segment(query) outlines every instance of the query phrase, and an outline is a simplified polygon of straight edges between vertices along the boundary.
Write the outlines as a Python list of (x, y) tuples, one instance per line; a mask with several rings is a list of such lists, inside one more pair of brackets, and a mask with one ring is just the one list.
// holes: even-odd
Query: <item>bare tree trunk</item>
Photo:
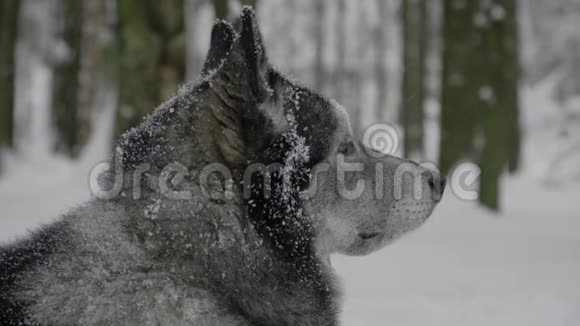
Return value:
[(14, 101), (15, 79), (15, 48), (17, 36), (17, 32), (20, 2), (19, 0), (3, 0), (0, 4), (0, 101), (0, 156), (3, 147), (12, 147), (14, 134)]
[(116, 40), (114, 36), (117, 22), (116, 9), (116, 0), (95, 0), (85, 2), (83, 34), (81, 51), (79, 97), (78, 114), (78, 129), (79, 145), (83, 146), (87, 144), (93, 132), (93, 112), (104, 100), (98, 96), (103, 96), (103, 86), (118, 88), (118, 77), (116, 73), (118, 69), (118, 57)]
[[(363, 112), (362, 107), (363, 103), (362, 99), (364, 86), (367, 81), (367, 74), (365, 74), (367, 63), (366, 57), (372, 41), (371, 29), (369, 27), (367, 13), (362, 6), (356, 6), (357, 11), (356, 16), (357, 20), (354, 28), (357, 37), (352, 40), (351, 47), (355, 49), (353, 55), (349, 55), (353, 61), (348, 75), (349, 90), (347, 103), (350, 108), (351, 116), (351, 123), (354, 134), (359, 137), (362, 128)], [(349, 37), (345, 35), (344, 37)]]
[(185, 79), (185, 45), (186, 41), (184, 30), (184, 0), (157, 1), (119, 0), (119, 13), (121, 28), (121, 55), (120, 92), (119, 96), (120, 106), (116, 130), (118, 134), (138, 124), (144, 116), (152, 111), (162, 100), (167, 98), (175, 92), (179, 83)]
[(326, 44), (324, 35), (325, 15), (325, 0), (314, 0), (314, 41), (316, 50), (314, 68), (314, 89), (321, 92), (324, 92), (326, 85), (326, 78), (324, 54)]
[(420, 157), (424, 154), (423, 141), (424, 106), (426, 95), (426, 39), (427, 13), (426, 8), (427, 4), (426, 0), (407, 0), (403, 2), (403, 64), (404, 68), (403, 77), (401, 109), (401, 120), (404, 130), (404, 156), (416, 158)]
[(160, 100), (160, 84), (157, 72), (158, 63), (161, 56), (160, 41), (155, 38), (149, 29), (148, 10), (141, 0), (119, 0), (120, 36), (120, 49), (121, 53), (120, 62), (120, 79), (119, 110), (116, 129), (118, 135), (138, 124), (145, 115), (153, 110)]
[(192, 80), (198, 77), (203, 65), (206, 53), (202, 53), (198, 50), (196, 42), (199, 24), (196, 18), (200, 7), (205, 4), (205, 0), (185, 0), (184, 6), (186, 21), (185, 19), (186, 39), (186, 80)]
[(337, 0), (337, 10), (335, 28), (337, 33), (336, 54), (336, 66), (334, 70), (334, 97), (340, 102), (344, 104), (347, 97), (345, 93), (347, 90), (346, 84), (348, 71), (347, 70), (346, 54), (347, 50), (347, 31), (348, 33), (347, 19), (346, 0)]
[(478, 85), (473, 82), (478, 72), (476, 70), (478, 63), (474, 61), (478, 53), (477, 45), (479, 37), (473, 25), (476, 12), (478, 0), (462, 2), (460, 6), (456, 0), (444, 0), (443, 17), (443, 68), (441, 86), (441, 133), (439, 163), (439, 167), (443, 173), (448, 173), (456, 163), (474, 156), (473, 144), (475, 139), (477, 116), (477, 99), (479, 95)]
[(520, 114), (519, 87), (521, 72), (519, 45), (518, 10), (519, 6), (517, 0), (511, 1), (501, 1), (506, 14), (504, 23), (506, 28), (504, 34), (505, 39), (503, 43), (505, 63), (503, 71), (505, 78), (505, 83), (504, 90), (506, 93), (506, 102), (508, 130), (507, 138), (509, 143), (508, 169), (512, 173), (516, 172), (520, 167), (521, 145), (521, 141)]
[(229, 15), (229, 0), (213, 0), (213, 2), (215, 13), (217, 19), (227, 19)]
[[(288, 60), (285, 67), (280, 67), (289, 70), (287, 71), (297, 76), (300, 64), (298, 57), (299, 50), (298, 41), (291, 31), (283, 34), (285, 34), (282, 44), (283, 44), (282, 50), (288, 54)], [(284, 15), (282, 15), (277, 29), (282, 35), (282, 31), (291, 30), (295, 23), (293, 19), (298, 11), (300, 13), (300, 7), (298, 1), (285, 1), (284, 8)], [(312, 20), (314, 21), (313, 30), (316, 53), (315, 56), (315, 65), (318, 66), (317, 62), (321, 62), (320, 60), (326, 46), (323, 39), (318, 39), (323, 37), (323, 28), (317, 24), (321, 16), (314, 9), (313, 11), (315, 16)], [(316, 76), (321, 75), (314, 66), (314, 75), (312, 80), (316, 80)], [(323, 78), (321, 84), (324, 86), (327, 82)], [(322, 17), (326, 17), (323, 10)], [(322, 73), (322, 75), (326, 73), (325, 68)], [(319, 91), (323, 91), (324, 90), (315, 88)], [(320, 2), (325, 0), (316, 0)], [(316, 30), (321, 27), (320, 31)], [(314, 6), (316, 6), (316, 2), (314, 2)], [(312, 85), (316, 85), (314, 81)]]
[(152, 30), (155, 36), (161, 43), (161, 56), (159, 64), (159, 73), (161, 77), (161, 101), (162, 101), (174, 95), (180, 83), (185, 80), (186, 60), (186, 53), (185, 17), (184, 12), (185, 5), (184, 0), (166, 0), (164, 1), (152, 1), (150, 12)]
[[(362, 88), (363, 76), (359, 74), (363, 69), (364, 56), (367, 52), (362, 48), (366, 43), (367, 32), (361, 33), (367, 26), (362, 22), (357, 21), (357, 33), (351, 33), (352, 26), (349, 26), (349, 10), (356, 10), (356, 19), (360, 19), (362, 15), (360, 6), (349, 8), (346, 0), (338, 0), (336, 11), (335, 29), (337, 33), (336, 47), (335, 51), (336, 55), (336, 65), (332, 73), (333, 89), (333, 97), (345, 107), (351, 119), (351, 125), (355, 134), (360, 133), (361, 123), (361, 119), (360, 100), (362, 96)], [(353, 40), (352, 34), (358, 35)], [(354, 50), (349, 54), (349, 49)]]
[(493, 210), (500, 210), (500, 180), (510, 161), (510, 157), (519, 145), (519, 128), (517, 120), (518, 104), (518, 77), (519, 64), (516, 50), (517, 46), (516, 7), (515, 0), (482, 0), (465, 2), (460, 7), (455, 1), (449, 0), (445, 2), (445, 38), (442, 113), (442, 125), (441, 168), (445, 173), (456, 163), (464, 159), (475, 159), (480, 165), (482, 172), (480, 180), (480, 203)]
[(101, 60), (100, 41), (101, 29), (104, 25), (106, 21), (105, 1), (94, 0), (85, 3), (83, 33), (81, 48), (81, 52), (79, 84), (78, 116), (79, 142), (81, 145), (85, 145), (89, 138), (92, 131), (91, 116), (91, 112), (95, 102), (98, 80), (99, 63)]
[[(481, 26), (478, 30), (481, 36), (480, 53), (481, 70), (479, 74), (482, 78), (479, 88), (479, 107), (482, 119), (482, 131), (484, 142), (480, 162), (482, 173), (480, 183), (480, 202), (485, 206), (493, 210), (500, 210), (500, 184), (501, 177), (512, 158), (512, 153), (519, 144), (519, 128), (517, 120), (518, 102), (518, 76), (519, 63), (516, 50), (517, 45), (516, 8), (515, 0), (494, 0), (489, 3), (481, 0), (478, 10), (478, 14), (486, 18), (486, 24)], [(519, 155), (519, 149), (515, 152)]]
[(372, 116), (375, 120), (380, 121), (384, 119), (387, 108), (388, 82), (386, 59), (387, 51), (387, 31), (390, 12), (388, 2), (384, 0), (377, 0), (379, 20), (375, 28), (374, 35), (376, 51), (375, 52), (375, 68), (377, 93), (376, 106), (375, 111)]
[(61, 152), (73, 157), (77, 155), (79, 150), (79, 112), (78, 108), (79, 102), (79, 88), (81, 53), (81, 48), (83, 24), (83, 6), (84, 2), (76, 0), (61, 0), (59, 9), (60, 15), (59, 19), (61, 23), (60, 33), (63, 40), (66, 45), (66, 55), (63, 59), (59, 57), (55, 67), (54, 76), (53, 99), (52, 104), (54, 122), (56, 129), (56, 142), (55, 147), (56, 151)]

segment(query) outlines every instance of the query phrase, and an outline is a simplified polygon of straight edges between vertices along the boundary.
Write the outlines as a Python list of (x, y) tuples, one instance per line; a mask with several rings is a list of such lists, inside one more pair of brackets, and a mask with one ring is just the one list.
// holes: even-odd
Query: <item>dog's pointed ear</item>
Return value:
[(240, 44), (243, 49), (246, 61), (249, 71), (249, 84), (256, 99), (259, 104), (266, 102), (270, 96), (271, 90), (268, 80), (270, 67), (268, 61), (262, 36), (259, 29), (254, 10), (250, 6), (246, 6), (242, 9), (240, 36)]
[[(283, 90), (280, 75), (274, 71), (268, 61), (262, 36), (259, 29), (254, 10), (249, 7), (244, 7), (239, 22), (239, 27), (231, 48), (226, 55), (223, 69), (220, 69), (210, 87), (223, 105), (211, 105), (210, 108), (222, 127), (216, 130), (216, 139), (225, 162), (234, 166), (241, 166), (254, 157), (258, 151), (271, 143), (273, 139), (288, 129), (288, 123), (283, 104)], [(219, 28), (215, 33), (220, 35)]]
[(223, 62), (227, 57), (234, 43), (236, 36), (236, 34), (231, 24), (222, 20), (218, 20), (212, 29), (210, 47), (201, 74), (202, 78), (210, 76), (215, 70), (219, 69)]
[(256, 100), (260, 112), (270, 120), (273, 134), (280, 134), (288, 128), (288, 124), (280, 96), (282, 89), (283, 79), (280, 74), (273, 69), (270, 64), (267, 55), (262, 35), (260, 31), (256, 16), (255, 10), (249, 6), (244, 6), (241, 17), (238, 23), (239, 27), (240, 38), (239, 42), (245, 57), (246, 64), (248, 68), (249, 78), (248, 82)]

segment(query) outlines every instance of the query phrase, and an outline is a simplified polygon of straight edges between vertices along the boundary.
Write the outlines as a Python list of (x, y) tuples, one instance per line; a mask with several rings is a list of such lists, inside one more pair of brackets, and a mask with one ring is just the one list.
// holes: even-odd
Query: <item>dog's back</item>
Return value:
[(28, 238), (4, 247), (0, 247), (0, 325), (10, 326), (27, 325), (36, 325), (27, 319), (26, 314), (26, 309), (27, 303), (22, 301), (15, 295), (18, 290), (18, 281), (24, 278), (27, 273), (47, 262), (49, 258), (59, 245), (65, 243), (69, 229), (66, 222), (58, 222), (43, 228), (31, 234)]

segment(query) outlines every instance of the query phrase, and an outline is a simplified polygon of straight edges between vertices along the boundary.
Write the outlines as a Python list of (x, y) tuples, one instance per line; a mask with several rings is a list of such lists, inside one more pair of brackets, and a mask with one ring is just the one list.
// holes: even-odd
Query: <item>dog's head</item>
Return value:
[(245, 7), (242, 15), (240, 29), (236, 31), (226, 23), (218, 22), (212, 33), (212, 42), (203, 74), (220, 99), (224, 112), (218, 114), (223, 122), (217, 141), (226, 163), (230, 166), (243, 166), (245, 171), (240, 174), (240, 184), (246, 197), (246, 208), (250, 218), (262, 236), (271, 239), (274, 247), (292, 256), (313, 253), (325, 256), (338, 252), (354, 255), (363, 255), (378, 249), (401, 235), (418, 227), (429, 217), (442, 195), (446, 181), (439, 174), (412, 162), (374, 151), (364, 146), (353, 134), (348, 115), (341, 105), (293, 82), (272, 68), (269, 62), (253, 11)]

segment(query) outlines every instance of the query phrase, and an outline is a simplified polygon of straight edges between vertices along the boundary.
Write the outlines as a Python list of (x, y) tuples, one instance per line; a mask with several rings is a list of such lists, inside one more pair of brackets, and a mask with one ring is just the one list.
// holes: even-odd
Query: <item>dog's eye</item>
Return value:
[(341, 144), (338, 149), (338, 153), (347, 156), (352, 155), (356, 150), (354, 143), (349, 141)]

